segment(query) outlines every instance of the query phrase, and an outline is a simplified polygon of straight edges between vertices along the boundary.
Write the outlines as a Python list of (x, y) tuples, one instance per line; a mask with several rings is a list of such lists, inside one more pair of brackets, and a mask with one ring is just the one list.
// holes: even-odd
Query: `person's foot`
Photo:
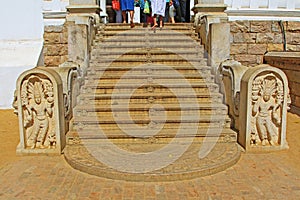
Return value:
[(136, 26), (134, 24), (132, 20), (130, 23), (130, 27), (133, 28)]
[(152, 29), (155, 34), (156, 31), (156, 27), (158, 27), (158, 24), (154, 24), (151, 29)]
[(158, 24), (154, 24), (152, 27), (152, 29), (156, 29), (157, 26), (158, 28)]

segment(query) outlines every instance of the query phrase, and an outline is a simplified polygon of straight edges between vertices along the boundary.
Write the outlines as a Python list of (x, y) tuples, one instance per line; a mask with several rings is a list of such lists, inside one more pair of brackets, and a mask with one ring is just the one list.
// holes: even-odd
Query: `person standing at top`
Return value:
[(120, 0), (121, 7), (123, 19), (123, 23), (126, 23), (126, 12), (129, 11), (130, 15), (130, 27), (133, 28), (134, 26), (133, 20), (134, 12), (134, 4), (135, 0)]
[(158, 28), (157, 19), (155, 18), (159, 17), (159, 24), (160, 22), (159, 26), (161, 30), (163, 26), (163, 17), (165, 16), (166, 0), (151, 0), (152, 16), (153, 16), (154, 24), (152, 28), (154, 31), (157, 26)]

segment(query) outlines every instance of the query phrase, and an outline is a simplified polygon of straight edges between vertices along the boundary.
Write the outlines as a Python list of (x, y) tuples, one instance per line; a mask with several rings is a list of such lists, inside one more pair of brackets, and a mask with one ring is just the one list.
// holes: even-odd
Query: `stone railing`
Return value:
[(229, 113), (233, 121), (232, 125), (238, 132), (238, 143), (247, 151), (270, 151), (288, 148), (286, 140), (286, 121), (288, 106), (290, 101), (288, 83), (286, 76), (280, 69), (267, 65), (260, 65), (253, 67), (246, 67), (235, 61), (226, 61), (221, 64), (219, 69), (225, 90), (225, 102), (229, 107)]

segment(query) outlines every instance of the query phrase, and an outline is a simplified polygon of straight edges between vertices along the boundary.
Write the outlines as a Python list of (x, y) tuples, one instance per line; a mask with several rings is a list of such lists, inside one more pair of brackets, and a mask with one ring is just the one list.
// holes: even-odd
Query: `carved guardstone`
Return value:
[(20, 138), (20, 143), (17, 148), (17, 154), (60, 154), (65, 146), (65, 127), (64, 120), (60, 120), (62, 116), (64, 119), (63, 93), (61, 77), (52, 69), (42, 67), (38, 67), (24, 72), (19, 77), (17, 83), (17, 88), (15, 94), (15, 99), (14, 106), (17, 110), (19, 120)]
[(241, 84), (240, 103), (240, 110), (239, 131), (238, 142), (248, 151), (269, 151), (289, 148), (286, 139), (286, 122), (289, 99), (289, 92), (287, 79), (284, 73), (280, 69), (272, 67), (268, 65), (261, 65), (248, 69), (243, 75)]

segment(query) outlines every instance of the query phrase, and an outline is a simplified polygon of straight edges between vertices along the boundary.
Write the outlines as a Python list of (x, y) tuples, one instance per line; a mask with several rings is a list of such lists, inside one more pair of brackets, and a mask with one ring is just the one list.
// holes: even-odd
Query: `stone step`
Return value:
[[(162, 128), (168, 124), (169, 127), (176, 126), (181, 124), (185, 124), (185, 126), (196, 127), (194, 126), (205, 127), (219, 127), (219, 128), (223, 127), (230, 128), (230, 124), (231, 120), (227, 115), (214, 115), (210, 116), (192, 115), (187, 115), (182, 116), (169, 116), (165, 117), (159, 116), (153, 116), (149, 117), (139, 116), (128, 117), (128, 115), (116, 116), (112, 117), (102, 116), (76, 116), (73, 123), (74, 129), (93, 128), (98, 127), (104, 125), (104, 124), (109, 125), (113, 124), (119, 126), (123, 126), (129, 128), (129, 125), (143, 126), (147, 127), (148, 126), (152, 127), (153, 126), (158, 126)], [(107, 128), (109, 129), (112, 127), (108, 126)], [(106, 129), (103, 127), (104, 131)]]
[(185, 40), (177, 42), (173, 41), (174, 42), (171, 42), (167, 40), (155, 40), (147, 42), (146, 42), (142, 40), (129, 41), (131, 40), (123, 41), (117, 41), (117, 39), (115, 40), (109, 40), (102, 42), (95, 42), (93, 47), (96, 48), (100, 49), (107, 50), (115, 48), (156, 48), (167, 49), (171, 49), (175, 50), (177, 48), (192, 48), (190, 49), (196, 48), (199, 44), (192, 40)]
[(165, 56), (174, 56), (172, 55), (180, 56), (186, 58), (193, 56), (198, 56), (196, 57), (203, 58), (204, 56), (204, 49), (200, 47), (199, 48), (189, 49), (176, 50), (175, 52), (164, 49), (159, 49), (141, 48), (137, 50), (133, 51), (125, 52), (121, 49), (113, 49), (110, 51), (103, 51), (103, 49), (93, 49), (91, 53), (92, 57), (95, 58), (102, 58), (111, 57), (130, 56), (152, 56), (156, 55)]
[[(104, 30), (105, 32), (110, 31), (119, 31), (117, 32), (129, 30), (132, 31), (144, 30), (148, 30), (152, 31), (151, 27), (150, 26), (146, 27), (143, 27), (142, 24), (138, 24), (136, 23), (134, 28), (130, 28), (129, 24), (113, 24), (115, 25), (109, 24), (105, 26), (102, 26), (98, 28), (99, 31), (103, 31)], [(164, 26), (161, 30), (158, 28), (157, 27), (157, 32), (160, 31), (169, 30), (184, 31), (188, 30), (193, 32), (194, 28), (191, 24), (182, 24), (175, 23), (177, 24), (164, 24)]]
[(82, 87), (82, 93), (92, 92), (96, 92), (96, 90), (114, 89), (116, 90), (129, 91), (133, 89), (142, 90), (146, 92), (155, 92), (168, 90), (172, 89), (176, 89), (176, 90), (192, 88), (195, 89), (209, 89), (209, 91), (207, 92), (218, 91), (218, 85), (213, 82), (213, 77), (205, 79), (203, 78), (184, 77), (170, 78), (169, 79), (164, 77), (160, 78), (153, 78), (149, 76), (142, 76), (138, 78), (134, 76), (115, 77), (103, 75), (100, 80), (95, 78), (93, 79), (89, 78), (89, 79), (85, 81), (85, 86)]
[[(239, 160), (241, 153), (239, 146), (228, 137), (224, 136), (219, 138), (216, 142), (206, 142), (206, 138), (198, 137), (190, 141), (190, 138), (154, 138), (136, 139), (138, 138), (122, 139), (85, 140), (81, 144), (79, 139), (75, 139), (73, 145), (67, 145), (64, 151), (64, 155), (66, 160), (73, 168), (93, 175), (116, 180), (119, 179), (128, 181), (151, 182), (174, 181), (197, 178), (213, 174), (224, 170), (234, 165)], [(203, 151), (208, 150), (209, 152), (202, 157)]]
[(144, 117), (157, 115), (158, 114), (175, 116), (175, 115), (179, 116), (187, 114), (207, 115), (207, 116), (218, 115), (226, 115), (228, 110), (226, 106), (222, 104), (207, 104), (209, 103), (195, 104), (171, 104), (165, 103), (167, 104), (160, 104), (159, 106), (155, 105), (147, 104), (123, 104), (109, 105), (111, 106), (105, 105), (77, 105), (74, 110), (75, 116), (100, 116), (98, 115), (110, 117), (114, 115), (123, 115), (127, 113), (133, 116), (138, 116), (140, 115)]
[(201, 59), (205, 59), (203, 55), (204, 54), (198, 55), (197, 53), (191, 54), (179, 55), (174, 53), (158, 54), (146, 54), (148, 53), (142, 54), (135, 54), (129, 53), (131, 54), (124, 53), (126, 54), (118, 55), (113, 54), (107, 55), (92, 55), (91, 58), (93, 60), (99, 60), (104, 61), (106, 60), (110, 62), (114, 61), (123, 60), (127, 60), (125, 59), (132, 60), (140, 60), (145, 61), (162, 59), (167, 60), (172, 60), (176, 61), (182, 59), (180, 60), (187, 61), (192, 61)]
[[(76, 114), (76, 118), (74, 118), (75, 126), (78, 122), (89, 123), (91, 118), (95, 120), (91, 122), (92, 124), (96, 121), (100, 123), (109, 124), (119, 123), (124, 124), (133, 123), (140, 124), (145, 125), (143, 124), (148, 124), (152, 121), (161, 125), (166, 119), (166, 123), (190, 123), (196, 121), (185, 121), (180, 119), (193, 116), (197, 119), (199, 118), (199, 123), (204, 122), (208, 122), (207, 119), (200, 119), (200, 118), (204, 116), (210, 118), (221, 117), (225, 118), (227, 114), (226, 111), (218, 110), (201, 111), (199, 110), (185, 110), (177, 111), (179, 110), (171, 111), (153, 111), (153, 108), (148, 111), (132, 111), (128, 112), (126, 111), (120, 112), (122, 111), (104, 112), (91, 112), (81, 111), (83, 112), (78, 111)], [(215, 123), (214, 119), (209, 121), (210, 122)]]
[(200, 109), (200, 112), (204, 111), (216, 110), (221, 112), (226, 111), (227, 111), (227, 106), (223, 104), (219, 103), (213, 103), (215, 104), (210, 103), (194, 104), (190, 104), (168, 103), (162, 104), (158, 107), (154, 105), (150, 104), (130, 104), (122, 103), (124, 104), (109, 105), (111, 106), (103, 105), (77, 105), (74, 110), (80, 112), (108, 112), (115, 111), (123, 112), (130, 111), (148, 111), (154, 109), (152, 110), (165, 111), (183, 111), (194, 110), (199, 111)]
[[(169, 83), (181, 81), (188, 81), (191, 83), (214, 83), (214, 76), (210, 74), (210, 75), (205, 74), (205, 76), (197, 70), (193, 69), (189, 70), (170, 70), (172, 69), (161, 70), (145, 69), (145, 68), (138, 70), (134, 68), (130, 70), (106, 70), (100, 74), (101, 70), (99, 70), (96, 72), (91, 69), (88, 70), (88, 77), (86, 77), (86, 83), (91, 84), (98, 85), (100, 81), (103, 83), (107, 82), (116, 83), (120, 79), (124, 79), (133, 82), (140, 82), (142, 78), (142, 80), (148, 80), (148, 82), (158, 80), (158, 82), (163, 79), (167, 79)], [(210, 71), (210, 67), (208, 70)]]
[(151, 36), (152, 38), (150, 39), (156, 39), (152, 37), (157, 37), (164, 38), (168, 40), (172, 40), (174, 36), (175, 37), (180, 37), (178, 36), (185, 37), (195, 40), (196, 41), (200, 41), (200, 39), (198, 36), (198, 34), (193, 31), (187, 30), (175, 31), (177, 30), (172, 30), (156, 31), (155, 34), (152, 30), (146, 29), (148, 30), (145, 29), (141, 30), (137, 30), (131, 31), (133, 30), (115, 31), (116, 30), (108, 31), (103, 31), (105, 30), (100, 31), (96, 34), (95, 39), (96, 40), (100, 41), (104, 39), (112, 39), (116, 37), (128, 37), (145, 38), (144, 40), (148, 40), (144, 37)]
[(198, 137), (226, 137), (232, 141), (236, 141), (237, 134), (229, 128), (204, 127), (189, 127), (183, 125), (173, 128), (165, 128), (161, 130), (158, 128), (153, 127), (151, 128), (143, 127), (137, 128), (136, 126), (132, 127), (126, 127), (126, 130), (123, 130), (118, 127), (114, 129), (110, 128), (110, 129), (97, 128), (91, 129), (86, 128), (86, 129), (70, 131), (67, 135), (67, 141), (72, 141), (76, 137), (80, 137), (81, 140), (88, 139), (103, 139), (110, 138), (108, 139), (119, 138), (170, 138), (177, 137), (175, 138)]
[(193, 45), (192, 47), (183, 43), (180, 43), (180, 45), (176, 44), (163, 45), (161, 44), (153, 44), (149, 45), (145, 43), (141, 44), (130, 44), (128, 43), (125, 45), (120, 46), (116, 45), (106, 45), (108, 44), (103, 45), (100, 43), (95, 43), (93, 47), (93, 49), (105, 52), (113, 52), (120, 51), (124, 53), (124, 54), (127, 53), (139, 51), (141, 49), (153, 48), (157, 49), (161, 49), (165, 51), (170, 52), (177, 54), (179, 54), (183, 51), (185, 51), (188, 49), (200, 49), (201, 52), (201, 47), (197, 45)]
[(207, 59), (199, 58), (191, 58), (188, 60), (181, 57), (171, 58), (162, 57), (156, 56), (158, 57), (144, 58), (138, 58), (140, 59), (132, 58), (121, 57), (117, 59), (113, 58), (109, 58), (101, 60), (92, 60), (91, 62), (91, 66), (100, 66), (102, 65), (111, 67), (120, 66), (130, 66), (132, 67), (139, 66), (151, 63), (153, 65), (165, 65), (169, 67), (170, 66), (183, 65), (202, 66), (206, 66), (207, 64)]
[(135, 103), (148, 104), (146, 103), (159, 104), (163, 104), (167, 102), (170, 103), (176, 103), (180, 102), (196, 104), (207, 103), (223, 103), (223, 95), (219, 93), (214, 93), (192, 94), (182, 92), (178, 94), (165, 94), (157, 93), (135, 94), (136, 93), (130, 94), (114, 94), (113, 99), (110, 94), (80, 94), (78, 97), (78, 104), (81, 105), (85, 104), (96, 105), (102, 104), (103, 105), (120, 104), (127, 103), (130, 99), (130, 103), (134, 104)]
[(208, 66), (203, 64), (201, 65), (197, 63), (193, 66), (192, 64), (187, 62), (183, 63), (180, 65), (168, 65), (168, 66), (160, 64), (146, 63), (137, 67), (138, 66), (130, 66), (126, 65), (120, 66), (109, 66), (102, 63), (98, 63), (97, 61), (91, 61), (90, 66), (87, 70), (89, 74), (90, 75), (94, 74), (97, 76), (98, 72), (102, 77), (103, 73), (125, 73), (129, 71), (134, 74), (142, 73), (147, 74), (173, 74), (175, 70), (180, 73), (184, 75), (187, 74), (199, 74), (199, 78), (206, 75), (211, 76), (211, 67)]
[(124, 42), (125, 43), (137, 42), (154, 44), (159, 42), (168, 43), (190, 42), (192, 44), (199, 44), (199, 39), (195, 38), (192, 34), (189, 37), (188, 35), (176, 32), (175, 33), (171, 32), (160, 33), (156, 34), (144, 32), (135, 32), (135, 35), (127, 33), (119, 34), (114, 35), (114, 37), (105, 37), (102, 35), (96, 35), (95, 39), (94, 40), (94, 44), (101, 42), (105, 43), (103, 44), (110, 43), (114, 43), (114, 42), (119, 44)]
[(138, 84), (138, 82), (135, 84), (115, 84), (110, 82), (108, 83), (101, 83), (101, 81), (98, 85), (92, 84), (91, 85), (87, 84), (82, 88), (82, 94), (88, 94), (88, 93), (96, 95), (106, 94), (117, 95), (124, 95), (128, 94), (129, 95), (134, 93), (135, 95), (150, 94), (171, 95), (174, 93), (178, 94), (181, 93), (185, 93), (187, 90), (196, 94), (215, 93), (219, 92), (219, 88), (218, 85), (210, 83), (186, 83), (185, 85), (179, 84), (181, 85), (163, 84), (152, 84), (142, 83)]

